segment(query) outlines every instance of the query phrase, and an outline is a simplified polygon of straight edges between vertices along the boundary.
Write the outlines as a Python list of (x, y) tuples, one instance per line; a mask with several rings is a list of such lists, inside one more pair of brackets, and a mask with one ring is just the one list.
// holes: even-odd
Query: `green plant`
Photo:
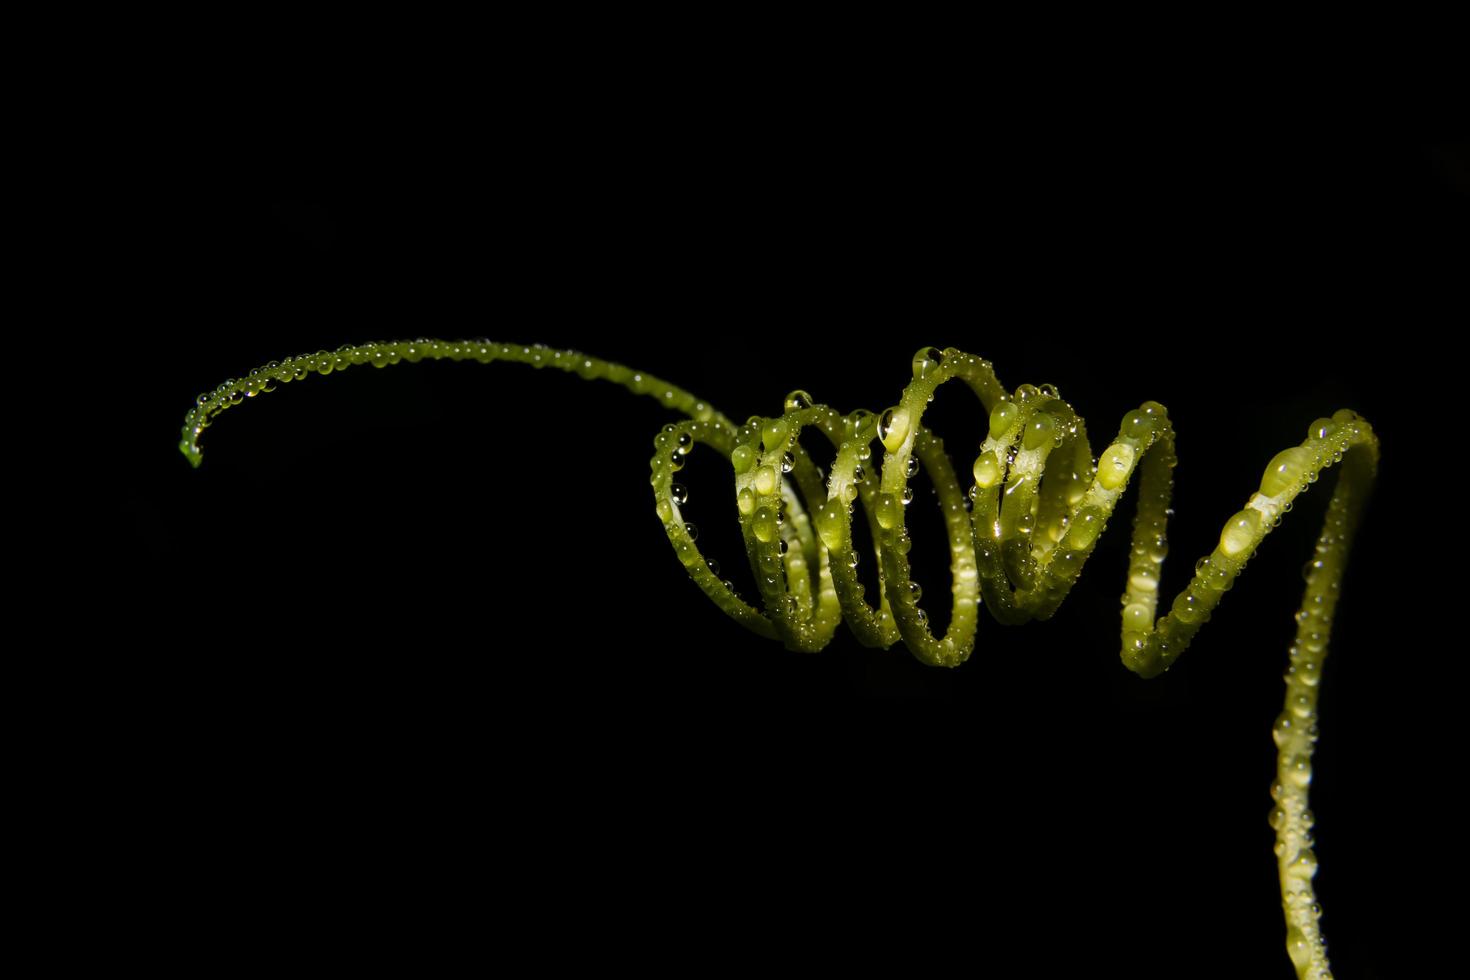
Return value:
[[(1052, 617), (1076, 580), (1133, 474), (1139, 474), (1139, 497), (1122, 618), (1122, 661), (1146, 678), (1169, 669), (1210, 616), (1265, 536), (1278, 524), (1299, 494), (1330, 466), (1343, 466), (1307, 576), (1287, 678), (1286, 703), (1273, 732), (1279, 751), (1273, 814), (1289, 952), (1300, 977), (1328, 976), (1312, 882), (1316, 868), (1307, 798), (1316, 728), (1317, 689), (1346, 559), (1377, 464), (1377, 441), (1369, 424), (1348, 410), (1313, 422), (1304, 441), (1273, 458), (1248, 504), (1225, 523), (1216, 548), (1196, 565), (1193, 580), (1160, 615), (1159, 572), (1169, 547), (1166, 532), (1175, 460), (1173, 427), (1163, 406), (1149, 401), (1125, 417), (1116, 438), (1095, 458), (1082, 420), (1054, 390), (1026, 385), (1007, 392), (985, 360), (953, 349), (922, 348), (913, 356), (912, 377), (898, 403), (881, 413), (862, 411), (841, 415), (798, 390), (787, 395), (784, 414), (735, 423), (689, 391), (644, 372), (572, 351), (477, 341), (419, 340), (351, 346), (265, 365), (202, 396), (187, 418), (179, 448), (195, 467), (203, 461), (199, 438), (221, 411), (285, 383), (368, 363), (380, 367), (424, 359), (510, 361), (613, 382), (688, 417), (658, 434), (652, 468), (655, 508), (676, 554), (699, 588), (742, 626), (801, 651), (821, 650), (844, 620), (862, 644), (887, 647), (901, 640), (922, 662), (958, 667), (973, 650), (981, 600), (1005, 623)], [(747, 603), (703, 556), (681, 510), (687, 496), (674, 478), (689, 452), (702, 442), (720, 454), (735, 470), (735, 496), (760, 605)], [(922, 467), (934, 484), (950, 538), (953, 604), (947, 632), (934, 637), (910, 576), (905, 509), (910, 499), (909, 482)], [(950, 380), (965, 381), (989, 415), (989, 431), (967, 471), (968, 494), (938, 439), (921, 422), (936, 387)], [(852, 521), (859, 503), (879, 553), (881, 590), (876, 605), (868, 602), (855, 570)], [(820, 431), (836, 450), (826, 479), (797, 440), (804, 427)], [(871, 454), (876, 442), (884, 453), (881, 468)]]

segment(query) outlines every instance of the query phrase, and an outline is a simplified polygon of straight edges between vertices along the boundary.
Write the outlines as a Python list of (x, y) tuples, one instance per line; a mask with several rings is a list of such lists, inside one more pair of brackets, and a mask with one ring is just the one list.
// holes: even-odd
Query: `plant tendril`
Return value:
[[(1002, 623), (1052, 617), (1076, 580), (1134, 474), (1140, 487), (1120, 629), (1122, 663), (1141, 677), (1157, 676), (1177, 660), (1294, 499), (1331, 466), (1342, 466), (1313, 555), (1305, 569), (1306, 587), (1286, 677), (1286, 705), (1273, 727), (1279, 771), (1270, 791), (1288, 951), (1300, 978), (1330, 978), (1312, 880), (1316, 871), (1307, 798), (1316, 730), (1317, 691), (1347, 556), (1378, 466), (1378, 442), (1369, 424), (1349, 409), (1311, 423), (1304, 441), (1275, 455), (1245, 506), (1225, 523), (1216, 548), (1196, 564), (1193, 579), (1161, 612), (1159, 590), (1175, 461), (1173, 426), (1163, 405), (1148, 401), (1124, 417), (1116, 437), (1095, 457), (1082, 418), (1050, 386), (1003, 389), (988, 361), (955, 349), (921, 348), (912, 359), (912, 375), (898, 403), (883, 411), (840, 414), (799, 389), (787, 396), (782, 414), (735, 423), (695, 395), (656, 376), (574, 351), (491, 342), (416, 340), (343, 347), (267, 364), (200, 396), (185, 423), (179, 448), (196, 468), (202, 461), (199, 437), (222, 411), (282, 384), (359, 365), (437, 359), (517, 362), (613, 382), (687, 417), (658, 433), (651, 463), (655, 508), (680, 562), (714, 603), (749, 630), (799, 651), (821, 651), (843, 621), (862, 644), (887, 648), (901, 640), (925, 664), (953, 667), (965, 662), (974, 648), (980, 602)], [(696, 443), (710, 446), (732, 465), (740, 525), (759, 593), (760, 609), (746, 603), (701, 552), (681, 512), (688, 494), (673, 478)], [(920, 467), (933, 483), (949, 537), (953, 608), (943, 637), (932, 634), (909, 568), (905, 514)], [(966, 473), (957, 474), (942, 441), (921, 423), (936, 388), (953, 379), (965, 383), (987, 413), (990, 426)], [(857, 572), (851, 522), (860, 505), (879, 561), (880, 599), (870, 605)], [(811, 427), (836, 448), (825, 482), (797, 438)], [(875, 444), (883, 453), (881, 468), (870, 464)]]

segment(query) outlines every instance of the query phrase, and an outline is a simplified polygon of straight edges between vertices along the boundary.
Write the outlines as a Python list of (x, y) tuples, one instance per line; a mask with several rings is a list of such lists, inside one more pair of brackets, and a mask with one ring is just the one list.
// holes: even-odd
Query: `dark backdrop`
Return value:
[[(667, 933), (704, 941), (718, 958), (752, 955), (781, 935), (819, 936), (812, 955), (1046, 957), (1045, 964), (1115, 964), (1134, 974), (1287, 976), (1267, 815), (1286, 646), (1326, 488), (1305, 497), (1171, 673), (1145, 683), (1119, 665), (1117, 631), (1132, 494), (1055, 620), (1014, 629), (983, 618), (976, 655), (953, 672), (857, 645), (844, 629), (822, 654), (799, 655), (743, 632), (700, 596), (665, 543), (646, 482), (653, 437), (667, 417), (624, 391), (517, 366), (431, 363), (310, 378), (228, 411), (207, 434), (197, 473), (173, 449), (193, 395), (273, 358), (372, 339), (476, 336), (581, 349), (661, 374), (738, 418), (773, 413), (796, 386), (844, 410), (892, 404), (920, 344), (953, 345), (991, 358), (1005, 384), (1053, 382), (1088, 420), (1095, 449), (1146, 398), (1168, 405), (1180, 437), (1166, 604), (1278, 450), (1301, 441), (1312, 419), (1351, 406), (1376, 425), (1385, 445), (1382, 479), (1353, 563), (1325, 680), (1316, 785), (1325, 923), (1340, 977), (1395, 975), (1402, 869), (1405, 702), (1424, 684), (1408, 531), (1423, 517), (1421, 442), (1445, 334), (1463, 330), (1465, 308), (1441, 302), (1466, 212), (1464, 147), (1369, 112), (1358, 125), (1307, 126), (1293, 116), (1156, 130), (1097, 115), (1040, 123), (987, 116), (958, 125), (897, 106), (745, 112), (734, 97), (667, 113), (589, 99), (578, 114), (527, 119), (494, 113), (463, 146), (385, 144), (277, 189), (245, 176), (200, 181), (129, 216), (157, 276), (151, 328), (163, 342), (118, 429), (128, 443), (114, 614), (149, 646), (124, 668), (153, 692), (164, 782), (184, 774), (203, 837), (228, 826), (241, 869), (308, 853), (342, 889), (449, 865), (533, 918), (574, 922), (610, 951), (644, 955)], [(704, 457), (686, 473), (702, 541), (728, 570), (740, 569), (726, 470)], [(981, 429), (968, 396), (949, 385), (933, 420), (953, 445), (972, 445)], [(912, 517), (927, 605), (942, 606), (947, 587), (920, 498)]]

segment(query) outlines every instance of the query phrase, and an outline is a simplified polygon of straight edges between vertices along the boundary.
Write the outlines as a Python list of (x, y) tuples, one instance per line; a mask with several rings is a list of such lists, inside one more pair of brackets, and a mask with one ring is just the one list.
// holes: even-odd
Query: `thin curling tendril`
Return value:
[[(1307, 799), (1316, 729), (1317, 690), (1350, 545), (1376, 472), (1379, 445), (1370, 425), (1349, 409), (1313, 422), (1302, 444), (1279, 452), (1266, 467), (1258, 491), (1224, 525), (1216, 548), (1196, 564), (1194, 577), (1161, 613), (1159, 589), (1175, 460), (1173, 428), (1163, 405), (1149, 401), (1125, 416), (1115, 438), (1095, 457), (1082, 418), (1050, 386), (1004, 389), (988, 361), (955, 349), (921, 348), (912, 359), (912, 376), (898, 403), (877, 414), (862, 409), (843, 415), (797, 390), (786, 397), (783, 414), (735, 423), (697, 396), (657, 376), (575, 351), (491, 342), (419, 340), (349, 346), (264, 365), (201, 396), (186, 417), (179, 449), (196, 468), (202, 461), (201, 434), (222, 411), (282, 384), (359, 365), (437, 359), (517, 362), (611, 382), (687, 416), (656, 435), (651, 477), (657, 513), (678, 558), (704, 593), (747, 629), (801, 651), (819, 651), (844, 621), (862, 644), (887, 648), (901, 640), (920, 661), (958, 667), (973, 651), (981, 601), (1004, 623), (1051, 617), (1076, 580), (1135, 473), (1140, 487), (1120, 630), (1123, 664), (1142, 677), (1157, 676), (1179, 657), (1296, 497), (1333, 465), (1342, 466), (1311, 561), (1288, 671), (1285, 707), (1272, 728), (1279, 758), (1272, 813), (1289, 954), (1300, 978), (1330, 978), (1312, 879), (1316, 872)], [(710, 446), (732, 465), (740, 523), (762, 608), (745, 603), (702, 554), (680, 511), (688, 493), (673, 478), (696, 442)], [(951, 620), (942, 638), (932, 633), (909, 569), (905, 512), (913, 496), (908, 483), (923, 467), (935, 488), (949, 537), (952, 580)], [(987, 414), (990, 426), (966, 473), (957, 473), (941, 442), (921, 421), (936, 388), (954, 379), (970, 388)], [(880, 600), (872, 606), (855, 571), (852, 523), (858, 506), (871, 531), (879, 563)], [(821, 433), (837, 451), (825, 483), (797, 438), (808, 427)], [(872, 464), (875, 445), (882, 451), (881, 469)]]

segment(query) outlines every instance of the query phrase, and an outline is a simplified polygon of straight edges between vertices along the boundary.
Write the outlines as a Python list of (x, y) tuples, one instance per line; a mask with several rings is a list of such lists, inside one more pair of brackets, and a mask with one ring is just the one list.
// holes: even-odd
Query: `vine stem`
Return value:
[[(822, 650), (844, 620), (864, 644), (887, 647), (901, 641), (924, 663), (958, 667), (974, 650), (980, 603), (1007, 624), (1051, 617), (1071, 589), (1133, 476), (1139, 475), (1139, 496), (1121, 624), (1123, 664), (1145, 678), (1163, 673), (1183, 653), (1263, 541), (1302, 492), (1338, 463), (1342, 468), (1312, 560), (1287, 672), (1286, 702), (1273, 730), (1279, 757), (1272, 815), (1289, 955), (1300, 977), (1330, 977), (1312, 880), (1317, 870), (1307, 798), (1316, 733), (1317, 692), (1348, 553), (1376, 472), (1379, 445), (1369, 424), (1348, 409), (1313, 422), (1303, 442), (1273, 457), (1255, 494), (1223, 526), (1217, 547), (1197, 563), (1190, 584), (1164, 608), (1158, 593), (1161, 567), (1168, 552), (1167, 527), (1175, 457), (1173, 428), (1164, 405), (1148, 401), (1124, 418), (1117, 436), (1096, 456), (1076, 410), (1048, 387), (1003, 388), (988, 361), (952, 348), (920, 348), (911, 362), (911, 377), (898, 403), (880, 412), (839, 413), (796, 390), (787, 396), (784, 414), (736, 423), (691, 392), (654, 375), (574, 351), (473, 340), (419, 340), (355, 345), (265, 365), (202, 395), (186, 418), (179, 448), (194, 467), (202, 464), (201, 435), (223, 411), (284, 384), (369, 363), (377, 367), (426, 359), (506, 361), (612, 382), (687, 417), (658, 433), (651, 465), (655, 510), (677, 555), (696, 583), (723, 611), (752, 631), (803, 651)], [(746, 602), (699, 551), (695, 529), (681, 516), (686, 494), (674, 477), (697, 444), (709, 445), (732, 465), (741, 526), (761, 606)], [(934, 637), (909, 572), (908, 483), (922, 467), (933, 481), (950, 538), (953, 605), (946, 635)], [(970, 388), (988, 416), (988, 431), (968, 469), (973, 478), (966, 493), (941, 440), (921, 423), (937, 387), (953, 379)], [(869, 524), (881, 568), (879, 602), (870, 606), (857, 576), (851, 521), (859, 505)], [(804, 428), (818, 429), (836, 450), (830, 472), (824, 475), (797, 439)], [(879, 471), (873, 448), (884, 452)]]

